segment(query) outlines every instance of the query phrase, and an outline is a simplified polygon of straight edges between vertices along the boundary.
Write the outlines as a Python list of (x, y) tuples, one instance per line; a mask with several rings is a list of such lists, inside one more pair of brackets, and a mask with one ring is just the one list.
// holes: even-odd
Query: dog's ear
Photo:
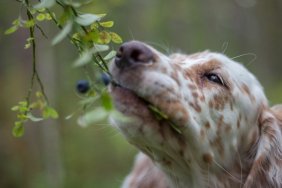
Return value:
[(275, 188), (282, 187), (282, 105), (277, 105), (271, 108), (264, 108), (262, 111), (258, 121), (259, 135), (255, 149), (255, 156), (251, 167), (250, 172), (245, 183), (244, 188), (256, 188), (271, 187)]
[[(278, 104), (278, 105), (273, 106), (271, 109), (276, 117), (278, 118), (278, 121), (279, 119), (281, 123), (282, 121), (282, 104)], [(281, 127), (280, 128), (281, 130)]]

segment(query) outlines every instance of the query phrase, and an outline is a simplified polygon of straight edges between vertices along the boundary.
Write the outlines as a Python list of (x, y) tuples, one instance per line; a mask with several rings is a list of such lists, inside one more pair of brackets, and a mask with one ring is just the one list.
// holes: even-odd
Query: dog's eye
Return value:
[(210, 81), (224, 86), (225, 85), (221, 77), (218, 75), (214, 73), (206, 73), (204, 76)]

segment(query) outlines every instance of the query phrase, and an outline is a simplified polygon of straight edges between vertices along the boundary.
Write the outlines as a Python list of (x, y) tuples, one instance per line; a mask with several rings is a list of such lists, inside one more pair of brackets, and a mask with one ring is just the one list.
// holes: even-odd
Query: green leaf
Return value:
[(168, 116), (159, 110), (159, 109), (152, 105), (148, 105), (149, 110), (155, 115), (157, 119), (161, 119), (168, 120)]
[(84, 127), (88, 126), (88, 125), (96, 123), (106, 119), (108, 115), (108, 112), (103, 108), (99, 107), (95, 109), (89, 112), (88, 112), (84, 115), (79, 118), (78, 119), (77, 123), (81, 126)]
[(102, 106), (108, 111), (112, 110), (113, 108), (112, 99), (108, 92), (103, 92), (101, 96), (101, 98)]
[(23, 123), (24, 122), (19, 121), (15, 122), (15, 124), (13, 128), (12, 133), (14, 137), (19, 137), (23, 136), (24, 132), (24, 128)]
[(29, 107), (31, 110), (37, 108), (39, 108), (40, 102), (36, 101), (38, 102), (34, 102), (29, 105)]
[(75, 61), (73, 65), (75, 67), (77, 67), (85, 65), (91, 61), (93, 54), (98, 53), (96, 52), (101, 52), (106, 51), (110, 48), (109, 47), (108, 45), (99, 45), (95, 44), (93, 48), (89, 50), (87, 50), (83, 52), (82, 53), (78, 59), (76, 60)]
[(37, 91), (35, 95), (37, 96), (35, 97), (41, 98), (39, 97), (43, 97), (43, 95), (41, 91)]
[(75, 20), (78, 24), (84, 26), (88, 26), (97, 21), (100, 21), (103, 16), (104, 15), (88, 14), (82, 14), (78, 16)]
[(83, 4), (81, 2), (77, 2), (72, 0), (65, 0), (63, 1), (65, 5), (68, 5), (72, 7), (77, 8), (81, 6)]
[(87, 51), (82, 52), (79, 58), (75, 60), (75, 62), (73, 64), (74, 67), (77, 67), (85, 65), (91, 61), (93, 53), (91, 51), (87, 50)]
[(103, 59), (106, 61), (108, 61), (115, 57), (116, 55), (116, 51), (113, 50), (107, 54)]
[(42, 13), (46, 11), (46, 9), (45, 8), (41, 8), (36, 10), (41, 13)]
[(118, 111), (116, 110), (112, 110), (110, 113), (110, 117), (115, 119), (116, 120), (120, 121), (124, 123), (128, 123), (134, 121), (133, 118), (129, 117), (128, 117), (124, 115)]
[(13, 111), (18, 111), (19, 110), (19, 106), (14, 106), (10, 109)]
[(27, 106), (27, 101), (20, 101), (19, 104), (21, 106)]
[(80, 37), (80, 33), (75, 33), (72, 35), (72, 39), (79, 40), (80, 40), (81, 36)]
[(110, 33), (105, 31), (101, 31), (99, 34), (99, 38), (98, 38), (97, 42), (101, 44), (106, 44), (110, 43), (111, 39), (111, 37)]
[(43, 120), (43, 118), (36, 117), (34, 116), (30, 113), (28, 113), (27, 116), (27, 118), (34, 122), (38, 122)]
[(43, 13), (39, 13), (36, 17), (37, 20), (40, 21), (44, 21), (46, 19), (46, 15)]
[(109, 28), (113, 27), (114, 23), (113, 21), (109, 21), (105, 22), (101, 22), (99, 23), (102, 27)]
[(25, 43), (24, 49), (27, 49), (31, 47), (31, 45), (32, 44), (28, 43), (26, 45)]
[(58, 118), (58, 114), (56, 110), (53, 108), (49, 106), (46, 106), (43, 110), (42, 115), (44, 119), (53, 118), (51, 119), (56, 119)]
[(88, 97), (79, 101), (79, 104), (83, 106), (86, 105), (94, 103), (96, 101), (98, 101), (96, 100), (100, 98), (96, 95), (97, 96)]
[(29, 118), (24, 114), (18, 114), (17, 117), (19, 119), (22, 121), (25, 121)]
[(75, 112), (73, 112), (73, 113), (65, 117), (66, 120), (68, 120), (72, 118), (75, 114)]
[(34, 20), (28, 20), (24, 23), (24, 27), (27, 28), (33, 27), (35, 24)]
[(52, 44), (53, 45), (55, 45), (62, 41), (71, 31), (72, 29), (73, 23), (72, 21), (68, 21), (64, 27), (58, 35), (57, 33), (57, 36), (53, 39)]
[(95, 30), (92, 30), (92, 31), (83, 36), (83, 40), (86, 41), (97, 43), (97, 42), (99, 38), (99, 31)]
[(25, 106), (19, 106), (19, 111), (23, 113), (27, 112), (29, 109)]
[(45, 13), (45, 19), (48, 20), (52, 20), (52, 18), (50, 14), (49, 13)]
[(30, 48), (31, 44), (34, 39), (35, 38), (30, 37), (26, 39), (27, 43), (25, 45), (24, 49), (26, 49)]
[(93, 51), (94, 53), (101, 52), (109, 50), (109, 46), (107, 45), (101, 45), (95, 44), (93, 48)]
[(20, 27), (17, 25), (13, 25), (13, 26), (7, 29), (4, 33), (6, 35), (8, 35), (14, 33), (16, 31), (18, 31), (16, 30)]
[(15, 19), (12, 23), (14, 25), (18, 25), (19, 27), (20, 23), (20, 18)]
[(56, 3), (56, 0), (40, 0), (42, 1), (34, 6), (35, 9), (50, 8)]
[(110, 32), (110, 35), (113, 42), (119, 44), (123, 42), (121, 37), (116, 33), (112, 32)]
[(33, 16), (36, 12), (36, 10), (34, 9), (29, 9), (29, 11)]
[(90, 28), (91, 30), (98, 31), (99, 26), (96, 22), (92, 24), (91, 23)]
[(70, 10), (69, 9), (65, 9), (62, 14), (59, 18), (58, 23), (61, 25), (65, 25), (66, 22), (70, 20), (72, 20), (72, 14)]

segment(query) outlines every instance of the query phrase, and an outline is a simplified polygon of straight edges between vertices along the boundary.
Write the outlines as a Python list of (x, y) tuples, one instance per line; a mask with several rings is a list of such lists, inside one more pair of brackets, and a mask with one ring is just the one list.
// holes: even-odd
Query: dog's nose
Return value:
[(151, 62), (153, 60), (154, 56), (152, 50), (142, 43), (137, 41), (131, 41), (123, 44), (119, 49), (115, 58), (115, 63), (117, 67), (122, 68), (134, 65), (140, 63), (140, 64), (145, 63)]

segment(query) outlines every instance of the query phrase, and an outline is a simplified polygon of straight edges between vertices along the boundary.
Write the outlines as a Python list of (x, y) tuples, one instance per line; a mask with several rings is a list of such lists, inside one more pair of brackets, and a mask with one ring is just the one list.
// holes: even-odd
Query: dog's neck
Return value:
[(173, 158), (172, 161), (174, 162), (166, 163), (163, 161), (160, 162), (160, 159), (164, 157), (155, 153), (158, 152), (154, 152), (155, 155), (148, 154), (155, 164), (157, 166), (164, 172), (168, 180), (168, 184), (172, 187), (183, 188), (213, 187), (226, 188), (230, 188), (243, 187), (249, 173), (253, 164), (255, 156), (257, 152), (257, 144), (259, 136), (258, 126), (254, 126), (252, 132), (250, 129), (249, 134), (246, 138), (251, 138), (251, 140), (242, 140), (241, 148), (238, 148), (238, 152), (234, 159), (233, 164), (228, 167), (222, 166), (215, 161), (210, 165), (217, 166), (215, 167), (207, 166), (203, 167), (199, 164), (183, 160), (183, 158)]

